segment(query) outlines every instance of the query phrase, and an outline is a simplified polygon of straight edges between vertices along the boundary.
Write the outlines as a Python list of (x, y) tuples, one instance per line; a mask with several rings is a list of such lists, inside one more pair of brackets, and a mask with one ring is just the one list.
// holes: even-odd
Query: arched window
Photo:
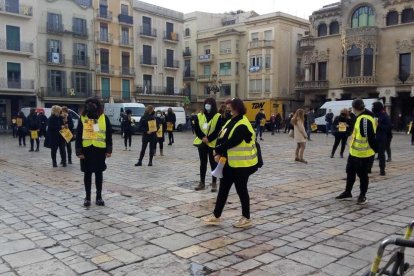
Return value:
[(402, 11), (401, 19), (401, 23), (407, 23), (414, 22), (414, 12), (413, 8), (408, 8)]
[(386, 19), (386, 24), (387, 26), (396, 25), (398, 24), (398, 18), (399, 16), (397, 11), (392, 11), (388, 13)]
[(339, 23), (336, 21), (334, 21), (330, 23), (329, 30), (330, 30), (329, 33), (330, 35), (339, 34)]
[(361, 49), (356, 47), (355, 45), (352, 45), (351, 49), (347, 51), (347, 76), (350, 77), (355, 77), (360, 76), (361, 70)]
[(325, 23), (321, 23), (320, 25), (319, 23), (318, 30), (318, 37), (326, 36), (327, 34), (327, 25)]
[(363, 6), (361, 7), (360, 7), (353, 13), (352, 18), (352, 22), (351, 27), (353, 28), (357, 28), (370, 26), (374, 26), (375, 24), (375, 15), (374, 11), (371, 7), (367, 6)]
[(370, 46), (364, 50), (364, 62), (363, 75), (366, 76), (372, 76), (373, 74), (373, 70), (374, 66), (373, 64), (374, 58), (373, 60), (374, 55), (374, 51), (372, 47)]

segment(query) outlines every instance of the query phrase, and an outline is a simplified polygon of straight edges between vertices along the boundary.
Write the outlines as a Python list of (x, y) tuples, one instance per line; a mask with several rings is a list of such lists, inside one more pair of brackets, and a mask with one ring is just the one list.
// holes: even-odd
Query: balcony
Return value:
[(164, 60), (164, 68), (167, 69), (177, 70), (179, 67), (179, 61), (177, 60)]
[(263, 48), (270, 48), (274, 47), (274, 40), (256, 40), (249, 42), (249, 44), (248, 49)]
[(32, 6), (23, 5), (19, 5), (15, 7), (14, 7), (7, 5), (5, 0), (0, 0), (0, 14), (10, 15), (13, 16), (17, 16), (23, 18), (28, 18), (28, 19), (32, 18), (33, 14), (33, 11)]
[(81, 28), (73, 26), (72, 29), (72, 35), (76, 37), (87, 38), (88, 36), (88, 29), (86, 28)]
[(187, 70), (183, 72), (183, 80), (187, 81), (192, 80), (196, 79), (195, 78), (195, 71), (193, 70)]
[(123, 14), (119, 14), (118, 16), (118, 20), (120, 24), (133, 25), (133, 17), (128, 15)]
[(158, 64), (157, 61), (157, 57), (152, 57), (140, 56), (140, 65), (144, 66), (148, 66), (153, 67)]
[(34, 90), (34, 80), (32, 79), (28, 79), (12, 80), (5, 78), (0, 78), (0, 89), (17, 90), (15, 91), (24, 90)]
[(191, 57), (191, 50), (189, 49), (187, 49), (183, 51), (183, 57)]
[(183, 89), (176, 88), (170, 87), (171, 88), (160, 86), (137, 86), (136, 89), (136, 95), (147, 95), (166, 96), (184, 96)]
[(79, 55), (73, 55), (72, 58), (72, 63), (74, 67), (84, 67), (89, 68), (90, 62), (89, 63), (89, 58), (85, 56)]
[(48, 51), (47, 54), (47, 63), (48, 65), (57, 66), (64, 66), (65, 64), (65, 55), (60, 53), (57, 53)]
[(93, 93), (91, 89), (87, 89), (86, 91), (79, 92), (81, 91), (77, 91), (73, 88), (64, 88), (58, 89), (51, 87), (41, 87), (40, 90), (42, 97), (51, 97), (68, 98), (85, 99), (91, 97)]
[(114, 75), (114, 66), (105, 64), (97, 64), (96, 67), (96, 72), (97, 74), (110, 75)]
[(212, 76), (208, 75), (198, 75), (197, 81), (200, 82), (210, 82), (210, 77)]
[(125, 47), (132, 48), (134, 47), (134, 38), (132, 37), (125, 37), (121, 36), (120, 38), (119, 36), (119, 44), (121, 47)]
[(352, 88), (353, 87), (373, 87), (377, 86), (377, 81), (375, 76), (358, 76), (356, 77), (347, 77), (342, 79), (340, 83), (340, 86), (345, 88), (348, 87)]
[(206, 54), (204, 55), (199, 55), (198, 58), (198, 62), (201, 63), (205, 63), (212, 62), (214, 58), (214, 54)]
[(133, 77), (135, 77), (135, 71), (133, 67), (130, 67), (120, 66), (119, 69), (120, 76)]
[(407, 74), (403, 74), (405, 75), (398, 75), (395, 77), (395, 81), (396, 85), (401, 86), (407, 85), (412, 86), (414, 85), (414, 76), (413, 74), (409, 75)]
[(18, 41), (8, 41), (4, 39), (0, 39), (0, 52), (2, 52), (10, 54), (14, 54), (25, 55), (29, 56), (33, 54), (33, 43), (30, 43)]
[(96, 32), (96, 41), (100, 43), (109, 44), (113, 44), (113, 39), (112, 34), (110, 34), (103, 32), (98, 32), (100, 31)]
[(372, 36), (376, 37), (377, 36), (379, 32), (379, 28), (374, 26), (369, 26), (371, 27), (354, 28), (350, 28), (346, 29), (346, 36), (347, 38), (354, 37), (367, 37)]
[(108, 9), (98, 9), (96, 10), (97, 12), (97, 18), (101, 20), (108, 21), (112, 21), (112, 12), (107, 10)]
[(153, 39), (157, 37), (157, 29), (141, 26), (140, 29), (139, 35), (142, 37), (152, 38)]
[(320, 80), (318, 81), (300, 81), (296, 82), (295, 89), (298, 90), (325, 90), (329, 88), (329, 81), (325, 80)]
[(262, 70), (262, 66), (250, 66), (249, 69), (249, 73), (257, 73), (261, 71)]
[(62, 24), (56, 24), (51, 22), (47, 22), (47, 33), (63, 35), (65, 31), (64, 29), (64, 25)]
[(297, 51), (300, 53), (311, 50), (315, 47), (315, 44), (314, 37), (310, 36), (306, 37), (305, 37), (298, 41), (298, 47)]
[(163, 38), (165, 42), (176, 43), (180, 42), (179, 41), (179, 35), (177, 33), (173, 32), (168, 32), (170, 33), (164, 32), (164, 38)]

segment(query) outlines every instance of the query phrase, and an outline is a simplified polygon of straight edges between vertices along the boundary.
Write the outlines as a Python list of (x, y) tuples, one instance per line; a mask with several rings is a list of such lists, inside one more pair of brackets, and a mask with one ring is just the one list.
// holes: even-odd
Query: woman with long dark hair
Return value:
[(95, 174), (96, 196), (96, 205), (101, 206), (105, 205), (104, 201), (102, 198), (103, 172), (107, 167), (105, 162), (106, 158), (111, 157), (112, 151), (112, 128), (109, 120), (103, 113), (103, 106), (99, 98), (90, 98), (85, 101), (85, 107), (78, 124), (76, 135), (76, 154), (80, 159), (81, 171), (84, 172), (84, 183), (86, 195), (84, 202), (84, 206), (87, 207), (91, 205), (91, 196), (92, 176), (93, 172)]
[(142, 145), (140, 154), (139, 159), (135, 166), (142, 166), (142, 161), (145, 155), (146, 150), (149, 143), (149, 161), (148, 166), (152, 166), (152, 164), (154, 153), (154, 148), (155, 150), (157, 136), (156, 135), (158, 128), (157, 122), (155, 116), (154, 107), (151, 105), (147, 105), (146, 109), (144, 114), (140, 120), (140, 128), (143, 133), (142, 136)]

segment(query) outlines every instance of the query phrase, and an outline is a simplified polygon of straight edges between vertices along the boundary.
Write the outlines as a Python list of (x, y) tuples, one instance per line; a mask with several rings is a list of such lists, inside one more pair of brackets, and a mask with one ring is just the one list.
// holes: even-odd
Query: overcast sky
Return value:
[(264, 14), (279, 11), (300, 17), (308, 19), (309, 15), (314, 11), (321, 8), (324, 5), (330, 4), (339, 1), (337, 0), (209, 0), (205, 1), (201, 0), (143, 0), (145, 2), (182, 12), (187, 13), (194, 11), (200, 11), (216, 13), (221, 13), (231, 11), (235, 11), (240, 9), (246, 11), (253, 10), (260, 14)]

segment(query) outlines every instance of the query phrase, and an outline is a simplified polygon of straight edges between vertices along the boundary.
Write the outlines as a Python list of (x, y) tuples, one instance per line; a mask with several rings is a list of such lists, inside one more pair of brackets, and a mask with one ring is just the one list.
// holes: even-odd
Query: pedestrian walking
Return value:
[(413, 112), (413, 116), (411, 118), (410, 127), (409, 125), (408, 133), (411, 133), (411, 145), (413, 145), (414, 147), (414, 110)]
[(228, 108), (231, 109), (232, 117), (223, 127), (219, 135), (214, 153), (216, 162), (226, 160), (223, 170), (223, 177), (220, 182), (219, 190), (213, 214), (203, 217), (202, 220), (205, 224), (212, 225), (216, 225), (220, 224), (222, 212), (227, 201), (230, 190), (234, 182), (234, 184), (242, 206), (242, 217), (232, 225), (237, 228), (245, 228), (252, 225), (252, 221), (250, 217), (250, 199), (247, 186), (250, 175), (256, 172), (258, 167), (258, 153), (255, 144), (255, 132), (251, 124), (245, 115), (246, 109), (242, 100), (236, 98), (227, 102)]
[(258, 136), (259, 138), (260, 136), (260, 140), (263, 140), (262, 136), (266, 122), (266, 116), (264, 110), (265, 109), (260, 109), (260, 110), (257, 114), (255, 118), (256, 136), (256, 140)]
[(387, 142), (386, 146), (387, 160), (385, 161), (390, 162), (392, 161), (392, 156), (391, 145), (393, 137), (393, 135), (392, 128), (390, 128), (387, 134)]
[(165, 139), (165, 134), (166, 126), (165, 117), (163, 113), (160, 110), (156, 112), (156, 118), (158, 127), (156, 135), (157, 137), (157, 139), (154, 150), (154, 157), (156, 154), (157, 143), (159, 146), (160, 152), (160, 156), (164, 156), (163, 150), (163, 146)]
[[(39, 146), (40, 142), (39, 137), (40, 125), (40, 121), (36, 113), (36, 109), (31, 107), (29, 116), (27, 118), (27, 126), (29, 131), (30, 143), (30, 148), (29, 152), (33, 152), (34, 151), (39, 152)], [(36, 149), (34, 149), (34, 142), (36, 142)]]
[(84, 175), (84, 181), (85, 193), (84, 206), (88, 208), (91, 204), (92, 173), (95, 173), (96, 197), (96, 205), (104, 207), (105, 203), (102, 197), (103, 173), (107, 167), (105, 159), (111, 157), (113, 144), (112, 143), (112, 129), (111, 124), (108, 118), (104, 113), (103, 105), (100, 99), (96, 98), (88, 98), (85, 102), (85, 106), (80, 119), (76, 132), (76, 140), (75, 144), (76, 154), (80, 161), (80, 168)]
[(307, 139), (308, 141), (312, 141), (311, 138), (311, 134), (313, 130), (312, 131), (312, 126), (315, 122), (315, 115), (313, 107), (312, 109), (311, 107), (309, 111), (306, 115), (306, 125)]
[(166, 118), (167, 130), (169, 142), (169, 143), (167, 144), (171, 146), (174, 142), (174, 136), (173, 132), (175, 128), (176, 118), (176, 116), (172, 109), (173, 108), (168, 108)]
[(39, 137), (44, 137), (45, 139), (46, 134), (48, 119), (42, 110), (41, 112), (40, 110), (38, 117), (39, 115), (40, 124), (40, 128)]
[(305, 164), (309, 163), (303, 158), (305, 148), (306, 148), (307, 137), (308, 137), (304, 127), (305, 121), (305, 111), (302, 109), (298, 109), (293, 117), (292, 116), (291, 122), (294, 132), (294, 141), (296, 145), (295, 156), (295, 160), (296, 162), (300, 162)]
[[(200, 112), (195, 120), (195, 132), (196, 136), (194, 140), (193, 145), (197, 147), (200, 161), (200, 180), (199, 185), (194, 189), (197, 191), (205, 189), (205, 180), (208, 161), (212, 172), (216, 167), (218, 165), (214, 159), (213, 151), (216, 145), (216, 140), (221, 129), (222, 125), (221, 114), (217, 110), (216, 102), (214, 98), (206, 98), (203, 105), (204, 107), (203, 112)], [(217, 178), (212, 176), (211, 191), (216, 193), (217, 189)]]
[(132, 137), (133, 127), (135, 124), (132, 118), (132, 111), (129, 109), (127, 109), (125, 113), (127, 113), (126, 114), (122, 120), (121, 125), (122, 130), (123, 134), (124, 142), (124, 151), (127, 151), (129, 145), (129, 151), (131, 151)]
[(271, 134), (272, 135), (274, 135), (276, 126), (276, 117), (274, 113), (272, 113), (270, 117)]
[(369, 181), (369, 177), (368, 173), (372, 157), (374, 156), (377, 148), (376, 143), (376, 123), (370, 111), (366, 110), (362, 99), (355, 99), (352, 104), (353, 112), (357, 116), (352, 135), (348, 160), (346, 168), (346, 172), (347, 174), (345, 191), (335, 198), (340, 199), (352, 198), (352, 189), (357, 175), (360, 180), (360, 194), (356, 203), (362, 205), (367, 203), (366, 194), (368, 190)]
[[(66, 106), (62, 106), (62, 112), (61, 114), (63, 121), (64, 128), (69, 129), (73, 136), (75, 136), (74, 126), (73, 119), (69, 112), (68, 108)], [(65, 143), (67, 162), (68, 164), (72, 164), (72, 140), (68, 142), (69, 141), (64, 140), (64, 145)]]
[(153, 165), (152, 160), (153, 162), (154, 151), (156, 143), (157, 136), (156, 135), (158, 127), (155, 116), (154, 107), (151, 105), (147, 105), (145, 112), (140, 121), (140, 128), (143, 133), (142, 136), (142, 145), (140, 155), (138, 161), (134, 166), (142, 166), (142, 161), (145, 155), (146, 150), (149, 144), (149, 160), (148, 167)]
[(285, 128), (284, 133), (288, 133), (291, 128), (291, 120), (294, 114), (292, 113), (291, 113), (286, 117), (285, 122)]
[(13, 138), (17, 138), (18, 137), (17, 132), (17, 126), (16, 124), (17, 120), (17, 116), (12, 116), (11, 125), (12, 132)]
[(334, 114), (333, 114), (331, 109), (329, 109), (327, 114), (325, 115), (326, 129), (326, 135), (327, 137), (330, 132), (332, 133), (333, 131), (332, 126), (334, 118)]
[(52, 163), (53, 167), (57, 167), (57, 159), (56, 161), (57, 153), (58, 148), (60, 153), (61, 159), (61, 163), (63, 167), (66, 167), (66, 160), (65, 141), (61, 134), (60, 135), (60, 130), (64, 128), (64, 124), (63, 119), (61, 115), (62, 108), (56, 105), (51, 107), (51, 115), (49, 119), (48, 118), (48, 123), (47, 132), (45, 140), (45, 147), (51, 148), (51, 153)]
[(282, 122), (282, 116), (278, 113), (277, 112), (275, 119), (275, 124), (276, 132), (279, 133), (280, 133), (280, 130)]
[(380, 175), (384, 177), (386, 173), (385, 170), (386, 164), (385, 153), (387, 148), (388, 142), (388, 137), (389, 133), (392, 129), (391, 119), (386, 112), (382, 103), (380, 102), (374, 102), (373, 105), (372, 110), (374, 114), (374, 117), (376, 121), (376, 141), (378, 157), (380, 170)]
[(342, 109), (339, 116), (335, 117), (335, 118), (332, 125), (333, 134), (335, 138), (335, 140), (331, 153), (331, 158), (333, 158), (335, 154), (336, 150), (340, 143), (341, 143), (340, 157), (343, 158), (343, 156), (348, 138), (350, 134), (349, 130), (350, 128), (351, 120), (349, 116), (348, 111), (345, 107), (344, 109)]
[(18, 136), (19, 146), (26, 146), (27, 125), (27, 120), (23, 112), (20, 111), (16, 119), (17, 134)]

